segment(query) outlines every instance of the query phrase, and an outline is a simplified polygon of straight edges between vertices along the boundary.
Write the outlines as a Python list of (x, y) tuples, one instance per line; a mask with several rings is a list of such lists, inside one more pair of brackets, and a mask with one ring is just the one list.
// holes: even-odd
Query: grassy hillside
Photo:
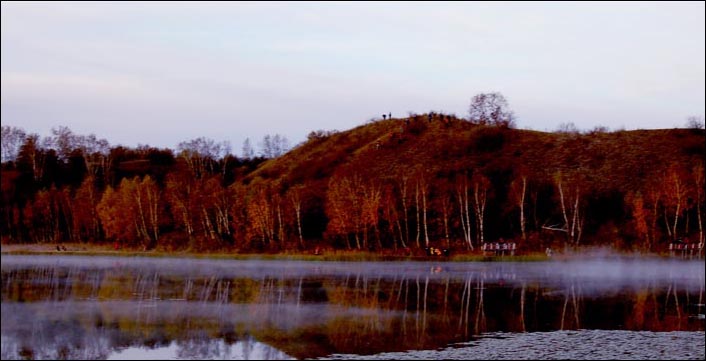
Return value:
[(455, 118), (447, 124), (438, 120), (411, 122), (407, 127), (403, 119), (393, 119), (363, 125), (347, 131), (309, 140), (281, 157), (267, 161), (247, 177), (248, 181), (257, 178), (282, 181), (287, 184), (324, 184), (330, 176), (336, 173), (357, 172), (365, 178), (382, 179), (423, 169), (441, 178), (470, 169), (492, 174), (512, 174), (522, 169), (542, 178), (550, 178), (558, 170), (582, 172), (599, 188), (628, 190), (640, 188), (646, 180), (661, 175), (670, 164), (694, 165), (705, 158), (704, 130), (684, 129), (640, 130), (581, 134), (571, 133), (554, 133), (476, 125)]
[[(704, 163), (706, 133), (699, 129), (675, 129), (580, 133), (553, 133), (478, 125), (460, 119), (435, 116), (430, 122), (427, 114), (410, 119), (392, 119), (362, 125), (350, 130), (325, 136), (311, 138), (282, 157), (267, 161), (246, 177), (245, 182), (263, 181), (278, 185), (282, 192), (295, 185), (303, 185), (312, 199), (309, 210), (310, 237), (324, 237), (326, 219), (321, 209), (325, 204), (331, 177), (339, 178), (357, 176), (370, 183), (397, 188), (401, 177), (406, 176), (412, 181), (421, 176), (430, 184), (428, 217), (432, 218), (435, 241), (442, 237), (438, 218), (441, 213), (435, 199), (443, 196), (441, 188), (448, 189), (451, 213), (458, 212), (453, 183), (461, 175), (485, 175), (491, 182), (486, 212), (486, 240), (518, 239), (518, 208), (511, 199), (510, 184), (525, 175), (529, 184), (525, 204), (531, 214), (527, 228), (533, 230), (537, 242), (561, 239), (563, 235), (545, 231), (545, 227), (563, 223), (563, 218), (557, 184), (557, 175), (561, 174), (564, 188), (580, 183), (579, 216), (585, 216), (584, 234), (588, 243), (614, 243), (619, 246), (633, 247), (639, 238), (649, 236), (637, 234), (631, 202), (637, 193), (647, 203), (647, 189), (659, 188), (657, 216), (662, 217), (666, 211), (672, 224), (675, 210), (669, 203), (671, 185), (668, 180), (670, 171), (679, 174), (688, 190), (678, 215), (684, 229), (676, 229), (679, 237), (691, 235), (698, 231), (695, 185), (693, 181), (694, 168)], [(669, 237), (664, 219), (655, 219), (656, 225), (649, 235), (654, 243), (666, 242)], [(414, 205), (407, 209), (408, 217), (416, 222)], [(451, 214), (449, 220), (456, 229), (460, 222)], [(457, 229), (450, 237), (459, 240)], [(565, 204), (569, 202), (570, 195), (566, 194)], [(699, 207), (704, 208), (702, 198)]]

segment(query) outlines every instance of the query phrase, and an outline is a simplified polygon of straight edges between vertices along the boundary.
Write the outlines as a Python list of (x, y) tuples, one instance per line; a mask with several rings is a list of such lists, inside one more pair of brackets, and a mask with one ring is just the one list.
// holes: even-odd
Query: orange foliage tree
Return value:
[(382, 188), (373, 182), (366, 184), (358, 173), (351, 176), (333, 176), (329, 182), (326, 204), (326, 213), (329, 219), (327, 234), (345, 237), (348, 248), (351, 248), (349, 238), (351, 234), (355, 240), (357, 249), (367, 248), (368, 234), (371, 229), (376, 233), (378, 242), (378, 246), (380, 246), (378, 222), (382, 198)]
[(155, 246), (159, 239), (160, 192), (156, 184), (148, 175), (141, 180), (137, 177), (130, 179), (124, 178), (116, 190), (108, 187), (98, 205), (98, 214), (107, 237), (111, 238), (120, 243), (133, 246), (140, 245), (144, 248), (151, 248)]
[(84, 180), (81, 185), (76, 191), (74, 197), (72, 205), (73, 219), (74, 223), (73, 227), (78, 239), (84, 241), (94, 241), (101, 238), (101, 226), (100, 219), (98, 215), (97, 206), (100, 200), (100, 195), (95, 186), (95, 177), (89, 174)]

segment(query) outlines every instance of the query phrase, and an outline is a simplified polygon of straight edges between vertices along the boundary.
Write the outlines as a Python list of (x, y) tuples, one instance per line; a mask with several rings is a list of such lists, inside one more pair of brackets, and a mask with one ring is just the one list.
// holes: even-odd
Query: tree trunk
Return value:
[(704, 236), (702, 218), (702, 205), (704, 190), (704, 167), (702, 163), (693, 168), (694, 177), (694, 181), (696, 192), (696, 203), (697, 219), (699, 231), (699, 243), (703, 244), (704, 240)]
[(159, 212), (159, 195), (156, 190), (151, 190), (153, 191), (148, 190), (148, 202), (150, 205), (150, 220), (152, 228), (153, 238), (154, 242), (158, 242), (159, 238), (159, 221), (158, 216)]
[(421, 187), (421, 191), (423, 207), (423, 219), (424, 227), (425, 243), (425, 247), (429, 247), (428, 225), (427, 218), (427, 201), (426, 203), (427, 195), (426, 183), (422, 180)]
[(402, 245), (402, 247), (406, 248), (407, 247), (404, 237), (402, 226), (399, 219), (397, 219), (396, 222), (399, 233), (400, 239), (400, 241)]
[(301, 247), (304, 247), (303, 235), (302, 231), (301, 220), (301, 204), (300, 202), (295, 204), (295, 212), (296, 216), (299, 239)]
[(670, 239), (673, 239), (673, 235), (672, 231), (668, 217), (667, 212), (667, 207), (664, 207), (664, 213), (663, 211), (665, 225)]
[(449, 208), (449, 200), (447, 194), (443, 195), (442, 204), (442, 214), (444, 226), (444, 231), (447, 247), (448, 248), (450, 248), (450, 242), (448, 226)]
[(658, 216), (659, 198), (656, 194), (653, 194), (652, 206), (652, 216), (650, 224), (650, 231), (649, 250), (651, 250), (656, 242), (656, 228)]
[(464, 238), (470, 250), (474, 249), (472, 242), (470, 220), (469, 198), (468, 193), (467, 180), (463, 179), (461, 184), (457, 186), (457, 192), (460, 214), (462, 229), (464, 236)]
[(560, 201), (562, 213), (565, 223), (563, 228), (567, 231), (567, 241), (571, 242), (571, 236), (568, 231), (569, 223), (567, 212), (565, 204), (564, 195), (561, 179), (559, 179), (557, 185), (559, 191), (560, 197)]
[(476, 183), (474, 191), (475, 204), (476, 210), (476, 218), (478, 225), (478, 235), (479, 243), (482, 244), (484, 243), (484, 210), (486, 205), (487, 195), (487, 190), (483, 185), (483, 189), (480, 189), (481, 185), (478, 183)]
[(420, 242), (421, 224), (420, 219), (419, 198), (419, 183), (416, 184), (415, 193), (415, 206), (416, 204), (415, 211), (417, 223), (416, 226), (417, 226), (416, 239), (417, 248), (421, 248)]
[(527, 177), (522, 177), (522, 191), (520, 199), (520, 224), (522, 237), (525, 242), (527, 238), (526, 235), (526, 225), (524, 212), (524, 208), (526, 193)]
[(277, 207), (278, 227), (278, 234), (279, 242), (282, 244), (284, 241), (284, 229), (282, 221), (281, 202), (278, 202)]
[(403, 210), (402, 209), (404, 228), (404, 236), (402, 242), (405, 246), (409, 243), (409, 233), (408, 216), (407, 193), (408, 189), (407, 188), (407, 184), (408, 178), (404, 175), (399, 183), (400, 193), (402, 202)]

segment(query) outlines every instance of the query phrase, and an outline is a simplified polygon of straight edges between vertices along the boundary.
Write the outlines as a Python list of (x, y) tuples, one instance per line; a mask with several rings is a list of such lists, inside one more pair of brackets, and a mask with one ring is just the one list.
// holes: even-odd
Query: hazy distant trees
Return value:
[(499, 92), (492, 93), (482, 93), (474, 96), (471, 100), (469, 108), (469, 121), (476, 124), (487, 125), (493, 125), (507, 127), (515, 127), (515, 117), (513, 112), (510, 108), (506, 98)]
[(42, 182), (47, 163), (47, 159), (56, 157), (56, 151), (49, 149), (50, 145), (46, 138), (42, 139), (39, 135), (34, 133), (27, 136), (19, 151), (18, 160), (18, 168), (29, 168), (31, 171), (32, 177), (35, 182)]
[(207, 172), (213, 174), (217, 164), (217, 160), (224, 158), (231, 153), (231, 147), (229, 141), (217, 142), (208, 138), (200, 137), (192, 140), (180, 142), (177, 147), (180, 157), (184, 159), (195, 177), (200, 178)]
[(689, 129), (704, 129), (706, 125), (702, 116), (689, 116), (688, 118), (687, 116), (686, 127)]
[(2, 148), (2, 152), (1, 155), (2, 159), (2, 163), (10, 161), (15, 161), (19, 152), (20, 148), (26, 137), (26, 133), (20, 128), (9, 126), (2, 126), (1, 137), (0, 143)]
[(68, 127), (64, 126), (60, 126), (56, 128), (51, 128), (52, 136), (51, 140), (53, 144), (54, 150), (55, 148), (60, 159), (64, 161), (68, 159), (75, 146), (78, 143), (74, 134)]
[(557, 133), (568, 134), (577, 135), (581, 132), (580, 131), (574, 122), (562, 122), (557, 128)]
[(281, 156), (289, 150), (289, 142), (287, 138), (279, 134), (275, 134), (274, 136), (268, 134), (264, 136), (260, 144), (261, 152), (260, 154), (265, 158), (275, 158)]
[(243, 159), (250, 160), (248, 159), (253, 159), (255, 156), (254, 150), (250, 140), (250, 138), (246, 138), (244, 142), (243, 141), (242, 151), (242, 155)]

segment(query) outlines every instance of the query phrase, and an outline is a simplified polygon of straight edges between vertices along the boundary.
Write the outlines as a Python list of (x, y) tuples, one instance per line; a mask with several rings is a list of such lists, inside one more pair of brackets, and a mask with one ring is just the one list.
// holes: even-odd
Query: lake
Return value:
[(612, 257), (543, 262), (323, 262), (130, 257), (2, 255), (2, 320), (1, 325), (2, 359), (355, 359), (705, 359), (704, 260), (648, 259)]

